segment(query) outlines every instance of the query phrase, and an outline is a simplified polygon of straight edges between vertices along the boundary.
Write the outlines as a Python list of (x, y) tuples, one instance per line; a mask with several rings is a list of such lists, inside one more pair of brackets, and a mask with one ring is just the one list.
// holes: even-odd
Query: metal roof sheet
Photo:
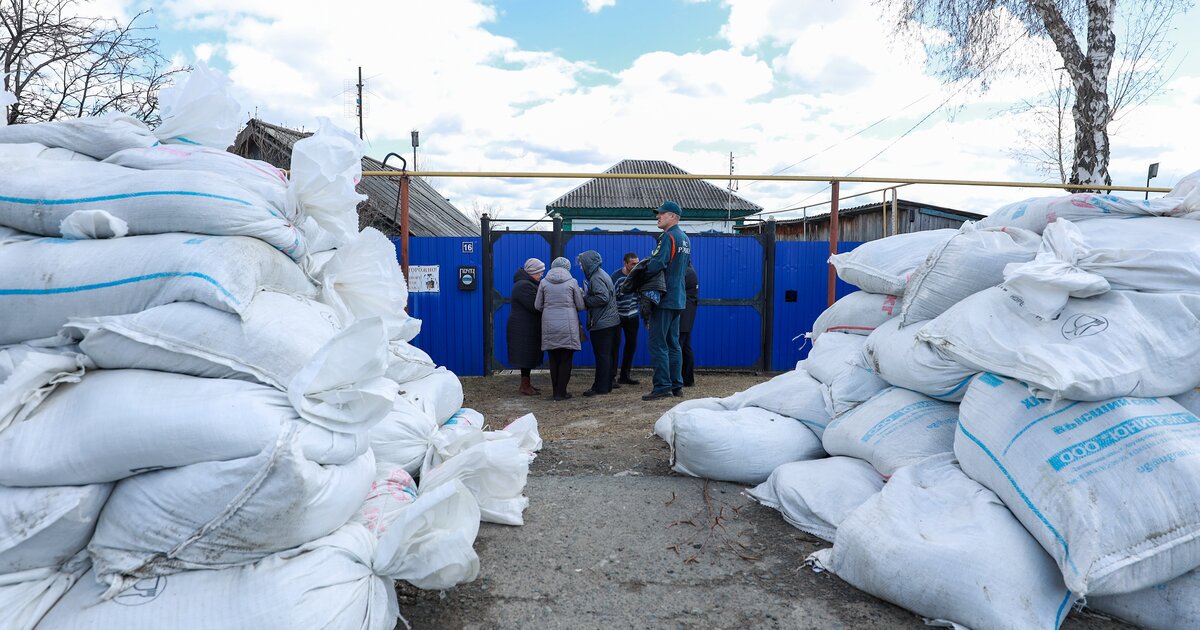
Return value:
[[(459, 210), (422, 178), (411, 177), (409, 191), (409, 229), (412, 236), (470, 236), (479, 234), (479, 226)], [(258, 119), (251, 119), (238, 135), (232, 150), (237, 154), (264, 160), (280, 168), (289, 168), (294, 142), (313, 134), (271, 124)], [(398, 235), (401, 229), (397, 201), (399, 194), (398, 179), (387, 177), (364, 177), (356, 189), (369, 198), (359, 206), (360, 228), (370, 225), (389, 235)], [(364, 156), (362, 160), (363, 171), (399, 170), (391, 167), (384, 167), (380, 161)]]
[[(730, 211), (736, 218), (761, 211), (762, 207), (703, 180), (665, 179), (606, 179), (591, 179), (546, 205), (547, 212), (577, 209), (619, 209), (648, 210), (658, 207), (664, 200), (674, 200), (685, 210), (709, 210)], [(688, 174), (684, 170), (663, 160), (637, 160), (625, 159), (608, 169), (604, 173), (643, 174)]]

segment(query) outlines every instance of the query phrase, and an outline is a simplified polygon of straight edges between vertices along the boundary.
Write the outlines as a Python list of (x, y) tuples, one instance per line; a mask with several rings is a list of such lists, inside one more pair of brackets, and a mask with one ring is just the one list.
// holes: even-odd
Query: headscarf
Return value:
[(531, 276), (535, 275), (544, 271), (546, 266), (538, 258), (528, 258), (523, 265), (523, 270)]
[(571, 265), (569, 260), (563, 257), (557, 257), (552, 261), (551, 266), (552, 269), (559, 268), (570, 271)]

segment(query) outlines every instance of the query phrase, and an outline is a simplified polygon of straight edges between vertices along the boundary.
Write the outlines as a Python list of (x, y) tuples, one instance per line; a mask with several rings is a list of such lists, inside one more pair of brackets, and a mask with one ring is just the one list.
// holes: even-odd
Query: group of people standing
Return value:
[[(515, 273), (507, 332), (509, 365), (521, 371), (520, 393), (533, 396), (542, 393), (532, 383), (531, 374), (547, 353), (553, 400), (565, 400), (573, 396), (567, 391), (574, 353), (580, 349), (583, 341), (590, 335), (595, 361), (595, 379), (583, 396), (605, 395), (622, 385), (639, 385), (630, 375), (637, 342), (640, 315), (649, 327), (649, 349), (654, 370), (653, 389), (642, 398), (646, 400), (682, 395), (682, 387), (694, 385), (694, 359), (690, 344), (690, 335), (695, 318), (699, 290), (698, 277), (690, 262), (690, 241), (678, 225), (682, 212), (677, 204), (668, 200), (655, 210), (658, 227), (663, 231), (651, 256), (642, 262), (633, 251), (624, 255), (622, 266), (611, 274), (604, 271), (601, 255), (592, 249), (581, 253), (576, 260), (585, 277), (582, 288), (570, 273), (571, 261), (561, 257), (553, 259), (549, 273), (541, 261), (532, 257)], [(586, 311), (586, 330), (578, 317), (578, 311)]]

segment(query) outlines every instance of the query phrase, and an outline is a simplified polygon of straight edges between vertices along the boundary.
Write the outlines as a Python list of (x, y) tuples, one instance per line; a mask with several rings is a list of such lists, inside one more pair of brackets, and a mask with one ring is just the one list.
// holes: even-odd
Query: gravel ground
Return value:
[[(803, 565), (808, 554), (829, 544), (788, 526), (777, 512), (757, 505), (740, 493), (744, 487), (680, 476), (670, 470), (668, 446), (652, 434), (653, 422), (680, 399), (644, 402), (639, 397), (649, 390), (649, 373), (634, 373), (643, 385), (625, 386), (604, 397), (586, 398), (578, 395), (591, 384), (592, 372), (580, 370), (573, 375), (570, 400), (554, 402), (547, 396), (519, 396), (517, 375), (464, 378), (465, 406), (481, 411), (495, 428), (530, 411), (536, 415), (545, 446), (532, 466), (526, 494), (531, 501), (522, 528), (483, 524), (476, 546), (482, 563), (479, 579), (443, 593), (421, 591), (404, 584), (397, 587), (402, 613), (413, 629), (502, 628), (925, 628), (920, 617), (861, 592), (827, 573), (818, 574)], [(697, 387), (684, 389), (688, 398), (729, 395), (770, 378), (752, 373), (698, 374)], [(1129, 627), (1093, 614), (1076, 612), (1065, 621), (1064, 630), (1104, 630)], [(549, 393), (548, 376), (534, 372), (534, 385)]]

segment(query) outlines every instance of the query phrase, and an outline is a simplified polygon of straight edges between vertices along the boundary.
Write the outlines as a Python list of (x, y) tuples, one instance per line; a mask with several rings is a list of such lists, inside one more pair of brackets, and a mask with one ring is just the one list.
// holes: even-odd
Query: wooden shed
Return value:
[[(409, 189), (409, 226), (411, 236), (478, 236), (480, 227), (420, 177), (411, 177)], [(263, 160), (279, 168), (287, 169), (290, 165), (292, 148), (295, 142), (312, 134), (271, 124), (258, 119), (251, 119), (236, 138), (232, 152), (247, 158)], [(387, 177), (364, 177), (357, 187), (357, 191), (369, 197), (358, 208), (360, 229), (371, 226), (390, 236), (398, 236), (400, 232), (400, 220), (397, 198), (399, 194), (398, 180)], [(390, 167), (385, 168), (380, 161), (364, 156), (362, 160), (362, 170), (367, 171), (399, 170)]]
[[(964, 222), (982, 219), (984, 215), (899, 198), (894, 220), (891, 203), (874, 203), (843, 209), (839, 212), (839, 241), (862, 242), (878, 239), (897, 233), (905, 233), (948, 228), (957, 230)], [(829, 213), (806, 217), (776, 221), (776, 240), (809, 241), (829, 241)], [(741, 234), (757, 234), (761, 230), (762, 222), (736, 227)]]

